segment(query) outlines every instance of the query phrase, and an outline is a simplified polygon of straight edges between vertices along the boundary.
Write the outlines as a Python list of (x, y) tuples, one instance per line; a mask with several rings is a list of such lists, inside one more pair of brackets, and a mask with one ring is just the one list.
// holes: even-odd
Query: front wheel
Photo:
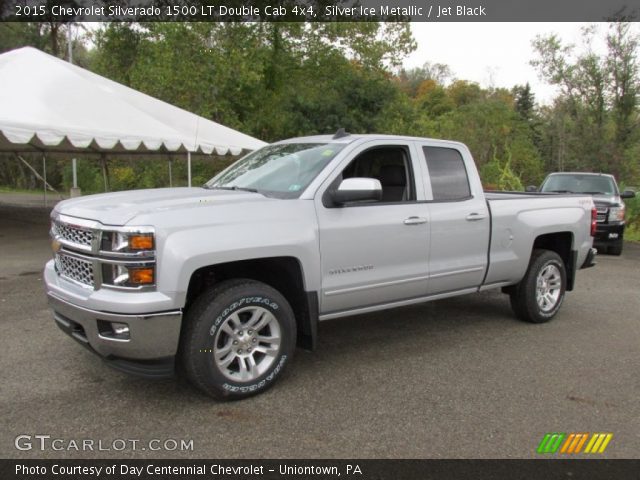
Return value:
[(525, 321), (533, 323), (542, 323), (547, 322), (553, 318), (559, 310), (563, 301), (566, 289), (566, 269), (563, 261), (557, 253), (547, 250), (534, 250), (525, 276), (517, 286), (510, 293), (511, 306), (517, 317)]
[(221, 283), (199, 297), (185, 316), (185, 326), (182, 334), (180, 354), (185, 372), (192, 383), (206, 393), (218, 399), (241, 399), (264, 391), (273, 385), (293, 356), (296, 338), (296, 322), (290, 305), (280, 293), (268, 285), (252, 280), (229, 280)]

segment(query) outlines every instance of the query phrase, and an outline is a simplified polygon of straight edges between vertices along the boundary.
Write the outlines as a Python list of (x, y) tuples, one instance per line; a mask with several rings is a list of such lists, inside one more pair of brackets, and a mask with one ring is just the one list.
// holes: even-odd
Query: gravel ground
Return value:
[[(47, 211), (2, 206), (0, 237), (0, 347), (0, 417), (2, 421), (0, 452), (1, 458), (166, 458), (278, 458), (536, 458), (535, 449), (546, 432), (612, 432), (614, 436), (604, 458), (639, 458), (640, 448), (640, 281), (640, 245), (627, 243), (622, 257), (600, 257), (597, 267), (579, 272), (576, 290), (568, 295), (559, 315), (550, 324), (532, 325), (515, 321), (505, 296), (495, 291), (394, 310), (321, 323), (319, 349), (313, 353), (299, 351), (283, 379), (267, 393), (238, 403), (216, 403), (181, 380), (145, 381), (112, 370), (57, 329), (46, 304), (40, 271), (50, 256)], [(18, 451), (14, 446), (16, 436), (42, 434), (61, 439), (64, 449), (70, 440), (92, 439), (110, 448), (114, 439), (139, 439), (138, 450), (88, 452), (41, 450)], [(151, 451), (146, 447), (151, 439), (193, 440), (193, 451)]]

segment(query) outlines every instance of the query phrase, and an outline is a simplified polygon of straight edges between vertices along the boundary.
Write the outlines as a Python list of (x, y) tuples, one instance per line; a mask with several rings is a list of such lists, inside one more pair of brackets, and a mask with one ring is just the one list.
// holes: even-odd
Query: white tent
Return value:
[(105, 153), (114, 152), (146, 153), (151, 152), (185, 152), (189, 158), (191, 153), (239, 155), (243, 150), (253, 150), (266, 145), (262, 141), (169, 104), (30, 47), (24, 47), (0, 55), (0, 151), (87, 152)]

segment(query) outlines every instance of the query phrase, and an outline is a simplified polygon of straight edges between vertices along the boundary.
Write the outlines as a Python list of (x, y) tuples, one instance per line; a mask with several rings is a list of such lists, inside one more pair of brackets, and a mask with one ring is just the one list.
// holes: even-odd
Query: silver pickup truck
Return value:
[(515, 314), (527, 322), (544, 323), (556, 315), (567, 291), (573, 290), (577, 270), (594, 264), (593, 238), (597, 216), (591, 196), (502, 193), (484, 193), (472, 156), (464, 144), (450, 141), (379, 135), (352, 135), (340, 132), (335, 135), (297, 138), (271, 144), (242, 158), (201, 187), (133, 191), (88, 196), (60, 202), (52, 213), (51, 231), (54, 259), (47, 263), (44, 274), (48, 298), (58, 327), (117, 369), (150, 377), (165, 377), (181, 370), (197, 387), (216, 398), (235, 399), (261, 392), (271, 386), (291, 361), (295, 347), (315, 348), (318, 322), (497, 288), (508, 294)]

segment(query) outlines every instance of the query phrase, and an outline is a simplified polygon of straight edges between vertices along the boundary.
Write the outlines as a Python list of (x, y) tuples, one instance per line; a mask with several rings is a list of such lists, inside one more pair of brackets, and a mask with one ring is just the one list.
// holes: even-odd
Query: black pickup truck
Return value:
[(546, 193), (570, 193), (591, 194), (597, 209), (597, 224), (596, 235), (594, 239), (594, 245), (600, 252), (615, 255), (621, 255), (623, 248), (623, 240), (625, 224), (625, 205), (622, 199), (635, 197), (635, 192), (628, 190), (620, 193), (615, 179), (612, 175), (599, 173), (581, 173), (563, 172), (549, 174), (540, 186), (539, 191)]

